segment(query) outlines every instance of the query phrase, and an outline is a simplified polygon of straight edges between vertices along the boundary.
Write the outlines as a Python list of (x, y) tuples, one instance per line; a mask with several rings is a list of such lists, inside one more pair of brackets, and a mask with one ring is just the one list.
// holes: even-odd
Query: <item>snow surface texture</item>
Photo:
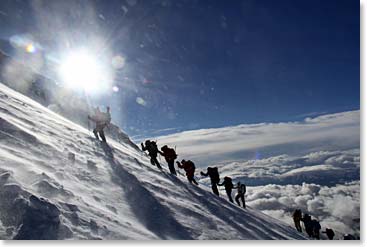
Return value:
[(150, 164), (148, 157), (129, 141), (119, 143), (109, 139), (107, 145), (96, 142), (87, 130), (58, 115), (30, 99), (0, 84), (0, 239), (165, 239), (306, 239), (303, 235), (298, 234), (292, 227), (250, 208), (244, 210), (230, 203), (223, 198), (216, 197), (204, 186), (197, 187), (189, 184), (184, 176), (172, 177), (165, 168), (163, 172)]

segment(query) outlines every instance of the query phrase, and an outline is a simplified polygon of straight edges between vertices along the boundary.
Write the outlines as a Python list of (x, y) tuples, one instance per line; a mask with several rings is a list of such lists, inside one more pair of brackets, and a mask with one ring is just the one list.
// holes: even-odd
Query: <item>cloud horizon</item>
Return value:
[(283, 154), (296, 155), (304, 155), (311, 152), (320, 151), (326, 151), (343, 150), (359, 148), (360, 144), (360, 110), (349, 111), (306, 118), (302, 121), (290, 122), (247, 124), (217, 128), (204, 129), (185, 131), (173, 134), (148, 138), (158, 140), (158, 146), (168, 145), (176, 148), (179, 158), (191, 159), (197, 162), (198, 166), (249, 159), (259, 159)]

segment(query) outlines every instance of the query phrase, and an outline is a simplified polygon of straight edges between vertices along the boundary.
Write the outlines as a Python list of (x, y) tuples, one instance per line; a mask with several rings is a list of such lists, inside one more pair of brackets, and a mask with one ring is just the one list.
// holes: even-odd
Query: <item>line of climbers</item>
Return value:
[[(208, 167), (206, 173), (201, 172), (201, 176), (210, 177), (213, 193), (219, 196), (218, 186), (224, 186), (228, 197), (229, 201), (233, 203), (232, 194), (232, 189), (237, 189), (237, 194), (235, 198), (238, 205), (241, 206), (239, 199), (241, 199), (243, 208), (245, 208), (245, 200), (246, 186), (240, 182), (238, 182), (236, 187), (234, 186), (230, 177), (225, 177), (223, 182), (220, 185), (220, 179), (217, 167)], [(148, 155), (150, 156), (150, 161), (153, 166), (157, 166), (160, 170), (162, 168), (158, 160), (158, 154), (164, 157), (169, 167), (170, 173), (177, 176), (177, 173), (175, 167), (175, 160), (178, 158), (175, 150), (165, 145), (159, 150), (155, 141), (146, 140), (145, 145), (141, 142), (141, 147), (143, 151), (148, 151)], [(102, 142), (106, 142), (104, 131), (104, 128), (110, 124), (111, 118), (110, 107), (106, 106), (106, 112), (101, 112), (98, 106), (95, 111), (95, 112), (92, 116), (88, 115), (88, 120), (93, 121), (95, 125), (93, 132), (98, 141), (100, 136)], [(176, 160), (177, 167), (185, 171), (188, 181), (192, 184), (199, 185), (195, 179), (195, 164), (190, 160), (183, 160), (180, 162)], [(88, 129), (89, 127), (89, 121), (88, 122)]]
[[(234, 186), (230, 177), (225, 177), (223, 182), (220, 184), (220, 178), (217, 167), (208, 167), (206, 173), (200, 172), (201, 175), (206, 177), (209, 176), (211, 183), (213, 193), (219, 196), (218, 186), (224, 186), (228, 197), (229, 201), (233, 203), (232, 194), (232, 189), (237, 189), (237, 194), (235, 200), (240, 207), (240, 199), (244, 208), (246, 208), (245, 204), (245, 200), (246, 186), (240, 182), (237, 183), (237, 186)], [(164, 157), (168, 165), (171, 174), (177, 175), (174, 163), (177, 158), (176, 150), (165, 145), (159, 150), (156, 141), (146, 140), (145, 143), (141, 143), (141, 147), (143, 151), (147, 151), (150, 157), (150, 161), (153, 166), (157, 166), (160, 170), (162, 168), (157, 158), (159, 154)], [(186, 173), (186, 177), (191, 184), (199, 185), (195, 179), (195, 164), (190, 160), (184, 160), (184, 158), (181, 162), (177, 161), (176, 162), (178, 168), (183, 169)]]
[[(241, 207), (240, 198), (242, 203), (242, 207), (246, 208), (245, 201), (246, 186), (240, 182), (238, 182), (236, 187), (234, 186), (230, 177), (225, 177), (223, 182), (221, 184), (217, 167), (207, 167), (207, 173), (201, 172), (201, 175), (207, 177), (209, 175), (213, 192), (213, 193), (219, 196), (218, 186), (224, 186), (228, 197), (229, 201), (233, 203), (232, 194), (232, 189), (237, 189), (237, 194), (235, 198), (236, 203)], [(148, 155), (150, 156), (150, 161), (153, 166), (157, 166), (160, 170), (162, 168), (158, 160), (158, 154), (164, 157), (169, 167), (170, 173), (177, 176), (177, 173), (175, 167), (175, 160), (177, 159), (177, 155), (174, 149), (165, 145), (159, 150), (155, 141), (146, 140), (145, 145), (141, 142), (141, 147), (143, 151), (148, 151)], [(88, 119), (96, 124), (93, 132), (98, 141), (100, 136), (102, 142), (106, 142), (104, 131), (104, 128), (110, 124), (111, 118), (110, 107), (106, 107), (106, 112), (101, 112), (98, 106), (95, 111), (95, 112), (92, 116), (88, 115)], [(190, 160), (176, 161), (177, 167), (185, 171), (188, 181), (192, 184), (198, 185), (198, 183), (195, 179), (195, 164)], [(89, 120), (88, 122), (88, 129), (89, 127)]]
[[(314, 238), (318, 240), (320, 239), (320, 233), (321, 227), (320, 223), (316, 219), (312, 219), (311, 215), (307, 214), (308, 213), (303, 214), (303, 218), (301, 209), (296, 209), (293, 213), (292, 217), (297, 231), (302, 233), (302, 230), (301, 221), (303, 222), (304, 228), (307, 234), (310, 238)], [(335, 235), (334, 231), (330, 228), (326, 228), (322, 233), (326, 234), (329, 240), (333, 240)], [(355, 240), (355, 237), (349, 234), (345, 234), (343, 239), (346, 240)]]
[[(200, 174), (205, 177), (209, 176), (212, 190), (215, 195), (219, 196), (218, 186), (224, 186), (229, 201), (233, 203), (232, 193), (232, 189), (237, 189), (237, 194), (235, 198), (236, 203), (241, 207), (240, 198), (242, 203), (242, 207), (246, 209), (245, 201), (246, 185), (239, 182), (234, 186), (230, 177), (224, 177), (224, 181), (220, 184), (220, 177), (217, 167), (207, 167), (207, 172), (205, 173), (201, 171)], [(165, 145), (159, 150), (155, 141), (146, 140), (145, 145), (141, 142), (141, 147), (143, 151), (148, 151), (148, 155), (150, 156), (150, 161), (153, 166), (157, 166), (160, 170), (162, 168), (157, 158), (159, 154), (164, 157), (169, 167), (170, 173), (177, 176), (175, 166), (175, 160), (177, 159), (177, 155), (174, 149)], [(297, 231), (302, 232), (301, 221), (303, 222), (305, 230), (309, 237), (320, 239), (321, 224), (315, 219), (311, 219), (310, 214), (304, 214), (303, 217), (300, 209), (296, 209), (292, 215)], [(106, 142), (104, 131), (104, 128), (108, 126), (111, 120), (110, 107), (107, 106), (107, 112), (101, 112), (98, 106), (94, 115), (90, 116), (88, 114), (88, 119), (95, 122), (95, 127), (92, 131), (97, 139), (101, 138), (103, 142)], [(185, 171), (188, 181), (192, 184), (199, 185), (195, 179), (195, 164), (190, 160), (183, 160), (180, 162), (176, 160), (177, 167)], [(329, 228), (325, 228), (327, 229), (321, 233), (325, 233), (330, 240), (334, 239), (335, 234), (333, 230)], [(351, 240), (355, 239), (352, 235), (346, 234), (343, 240)]]

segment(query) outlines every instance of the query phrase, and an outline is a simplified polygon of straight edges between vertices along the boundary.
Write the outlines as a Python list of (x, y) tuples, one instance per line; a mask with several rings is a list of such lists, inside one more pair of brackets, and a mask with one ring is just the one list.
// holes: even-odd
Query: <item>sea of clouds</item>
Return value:
[[(309, 213), (321, 223), (322, 229), (331, 228), (336, 232), (336, 238), (342, 238), (343, 234), (359, 235), (360, 226), (360, 110), (318, 116), (314, 118), (307, 118), (302, 121), (296, 122), (245, 124), (221, 128), (193, 130), (154, 138), (158, 140), (159, 145), (167, 144), (176, 147), (179, 157), (194, 160), (198, 170), (203, 170), (209, 165), (218, 167), (222, 178), (226, 176), (231, 176), (235, 182), (240, 180), (248, 185), (248, 191), (246, 197), (248, 205), (276, 218), (293, 225), (291, 216), (294, 209), (299, 208), (305, 213)], [(200, 178), (201, 182), (209, 184), (208, 178)]]
[(265, 158), (283, 154), (292, 155), (303, 155), (311, 152), (341, 150), (359, 148), (360, 134), (360, 111), (352, 111), (325, 115), (312, 118), (307, 118), (299, 122), (290, 122), (270, 123), (248, 124), (219, 128), (192, 130), (164, 136), (152, 137), (151, 139), (158, 140), (159, 146), (166, 145), (175, 147), (180, 158), (186, 158), (195, 160), (198, 166), (205, 166), (209, 164), (239, 160)]
[(337, 234), (336, 238), (341, 238), (343, 234), (351, 234), (357, 236), (360, 234), (360, 186), (359, 181), (352, 182), (329, 187), (315, 184), (289, 185), (277, 185), (273, 184), (269, 185), (253, 187), (249, 187), (247, 197), (247, 204), (252, 207), (262, 211), (264, 213), (279, 219), (292, 225), (294, 224), (291, 215), (296, 207), (304, 212), (311, 214), (313, 218), (319, 220), (323, 231), (327, 228), (332, 228)]
[(292, 225), (293, 221), (291, 216), (295, 208), (299, 208), (305, 213), (309, 213), (314, 218), (320, 221), (323, 230), (331, 227), (337, 234), (337, 238), (341, 238), (343, 234), (359, 235), (360, 229), (360, 156), (358, 148), (341, 151), (323, 151), (315, 152), (299, 157), (284, 155), (258, 160), (250, 160), (242, 163), (238, 162), (218, 166), (222, 177), (229, 176), (233, 178), (235, 182), (240, 181), (248, 185), (248, 191), (246, 196), (247, 204), (252, 207)]

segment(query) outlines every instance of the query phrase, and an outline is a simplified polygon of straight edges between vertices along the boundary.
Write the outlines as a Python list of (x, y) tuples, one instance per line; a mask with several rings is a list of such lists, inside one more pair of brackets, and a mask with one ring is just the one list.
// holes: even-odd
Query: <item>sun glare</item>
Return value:
[(82, 89), (89, 92), (95, 92), (99, 90), (102, 86), (103, 82), (103, 71), (102, 67), (98, 64), (98, 60), (94, 56), (90, 54), (85, 51), (79, 51), (71, 53), (63, 59), (60, 67), (59, 71), (61, 78), (66, 85), (72, 88), (77, 89)]

